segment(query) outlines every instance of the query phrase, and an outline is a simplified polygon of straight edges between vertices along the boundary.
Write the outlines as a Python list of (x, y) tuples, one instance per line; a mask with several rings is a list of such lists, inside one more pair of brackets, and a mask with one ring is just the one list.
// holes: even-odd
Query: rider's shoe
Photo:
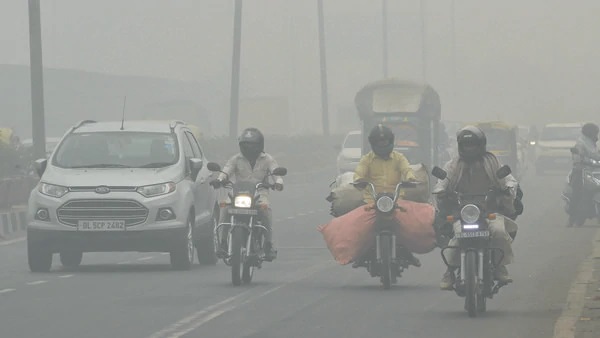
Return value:
[(511, 277), (510, 277), (507, 269), (505, 265), (501, 265), (496, 268), (496, 269), (494, 273), (494, 279), (503, 284), (507, 284), (512, 282), (513, 281)]
[(277, 250), (273, 247), (272, 243), (266, 242), (265, 245), (264, 249), (265, 253), (265, 257), (264, 260), (270, 262), (277, 258)]
[(220, 259), (225, 258), (227, 257), (228, 253), (226, 240), (222, 240), (221, 244), (217, 249), (216, 253), (216, 257)]
[(440, 283), (440, 289), (443, 290), (453, 290), (454, 288), (455, 278), (455, 274), (453, 269), (448, 268), (446, 272), (444, 274), (442, 279)]
[(407, 255), (407, 259), (410, 265), (412, 265), (416, 267), (421, 267), (421, 263), (420, 260), (411, 253)]

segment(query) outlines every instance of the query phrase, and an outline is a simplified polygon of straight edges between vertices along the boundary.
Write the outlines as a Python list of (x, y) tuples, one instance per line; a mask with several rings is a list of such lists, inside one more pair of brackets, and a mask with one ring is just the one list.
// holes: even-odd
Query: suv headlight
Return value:
[(163, 195), (171, 193), (176, 190), (176, 184), (173, 182), (164, 183), (146, 186), (140, 187), (136, 191), (145, 197), (154, 197)]
[(468, 204), (463, 207), (461, 211), (461, 219), (466, 223), (475, 223), (479, 220), (481, 213), (480, 209), (477, 206), (472, 204)]
[(252, 205), (252, 199), (250, 196), (244, 195), (239, 195), (241, 196), (236, 196), (234, 202), (235, 207), (240, 208), (250, 208)]
[(62, 186), (55, 185), (41, 182), (39, 186), (39, 192), (45, 195), (57, 198), (61, 198), (62, 197), (69, 192), (69, 188)]

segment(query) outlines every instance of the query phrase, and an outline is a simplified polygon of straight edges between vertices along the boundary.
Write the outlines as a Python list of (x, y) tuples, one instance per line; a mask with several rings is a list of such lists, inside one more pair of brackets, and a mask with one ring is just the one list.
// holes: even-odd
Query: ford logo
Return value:
[(111, 191), (109, 187), (104, 186), (100, 186), (95, 189), (95, 191), (96, 193), (101, 194), (106, 194), (110, 192)]

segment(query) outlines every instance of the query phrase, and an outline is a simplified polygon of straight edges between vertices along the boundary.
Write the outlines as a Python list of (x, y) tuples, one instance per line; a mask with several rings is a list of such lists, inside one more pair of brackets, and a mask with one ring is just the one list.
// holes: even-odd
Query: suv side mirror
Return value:
[(191, 172), (192, 179), (195, 181), (199, 173), (203, 167), (203, 161), (202, 159), (194, 158), (190, 158), (189, 161)]
[(574, 155), (578, 155), (579, 153), (579, 149), (575, 147), (571, 147), (573, 148), (570, 148), (570, 152)]
[(34, 162), (34, 166), (36, 171), (40, 178), (41, 178), (47, 167), (47, 159), (39, 159)]
[(447, 178), (447, 172), (444, 170), (436, 166), (435, 166), (432, 171), (432, 175), (437, 178), (441, 180), (443, 180)]
[(496, 173), (496, 175), (498, 179), (502, 179), (505, 178), (512, 173), (512, 172), (511, 168), (507, 165), (503, 165)]

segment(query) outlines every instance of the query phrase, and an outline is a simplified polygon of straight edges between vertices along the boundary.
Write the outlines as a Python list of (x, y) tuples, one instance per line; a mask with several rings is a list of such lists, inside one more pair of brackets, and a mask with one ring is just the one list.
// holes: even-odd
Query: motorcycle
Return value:
[[(454, 289), (458, 296), (465, 298), (465, 309), (470, 317), (475, 317), (480, 313), (486, 312), (486, 306), (487, 298), (491, 299), (507, 284), (494, 281), (494, 272), (504, 257), (503, 250), (490, 247), (491, 237), (489, 227), (491, 221), (496, 219), (496, 213), (486, 213), (487, 206), (495, 201), (497, 194), (504, 192), (491, 189), (486, 194), (464, 194), (456, 192), (450, 192), (451, 196), (457, 203), (459, 212), (447, 216), (445, 232), (450, 232), (459, 242), (458, 246), (446, 246), (442, 248), (441, 253), (443, 261), (448, 267), (455, 268), (456, 272)], [(450, 266), (444, 254), (448, 249), (456, 249), (460, 251), (460, 269), (456, 266)], [(447, 179), (447, 172), (436, 166), (432, 172), (433, 176), (441, 180)], [(507, 177), (511, 172), (511, 168), (505, 165), (498, 170), (496, 174), (499, 179)], [(454, 222), (460, 222), (460, 232), (454, 232)]]
[[(572, 187), (574, 176), (581, 180), (582, 188), (581, 192), (583, 195), (580, 201), (580, 205), (577, 213), (572, 217), (576, 226), (583, 226), (587, 219), (597, 218), (600, 223), (600, 161), (585, 158), (579, 160), (576, 167), (567, 177), (565, 189), (561, 196), (565, 203), (565, 210), (569, 215), (571, 211), (571, 205), (573, 194)], [(576, 158), (579, 153), (577, 148), (572, 148), (571, 152)], [(581, 176), (572, 174), (577, 170), (581, 170)]]
[(395, 209), (401, 209), (397, 202), (401, 188), (416, 187), (418, 183), (412, 182), (402, 182), (397, 185), (394, 194), (386, 193), (377, 194), (373, 184), (365, 181), (360, 181), (352, 184), (358, 189), (363, 190), (369, 186), (375, 203), (374, 207), (376, 211), (375, 229), (376, 233), (375, 240), (375, 245), (367, 256), (366, 265), (367, 270), (371, 275), (371, 277), (379, 277), (384, 289), (390, 289), (392, 284), (396, 284), (403, 271), (409, 267), (409, 263), (407, 259), (397, 254), (394, 214)]
[[(262, 182), (256, 183), (243, 181), (232, 183), (227, 176), (223, 183), (223, 187), (232, 190), (228, 195), (233, 204), (229, 206), (227, 213), (230, 217), (229, 223), (222, 220), (214, 230), (215, 248), (219, 247), (221, 242), (220, 233), (227, 233), (227, 252), (223, 260), (225, 264), (231, 267), (231, 277), (233, 285), (239, 286), (243, 283), (249, 284), (252, 280), (255, 268), (260, 269), (265, 259), (264, 245), (265, 241), (264, 233), (270, 230), (261, 224), (258, 216), (260, 207), (257, 203), (261, 189), (274, 189), (275, 185), (268, 183), (267, 178), (274, 176), (284, 176), (288, 173), (286, 168), (281, 167), (275, 169), (264, 178)], [(206, 165), (210, 171), (223, 173), (219, 165), (211, 162)], [(222, 227), (226, 227), (226, 231), (220, 232)]]

